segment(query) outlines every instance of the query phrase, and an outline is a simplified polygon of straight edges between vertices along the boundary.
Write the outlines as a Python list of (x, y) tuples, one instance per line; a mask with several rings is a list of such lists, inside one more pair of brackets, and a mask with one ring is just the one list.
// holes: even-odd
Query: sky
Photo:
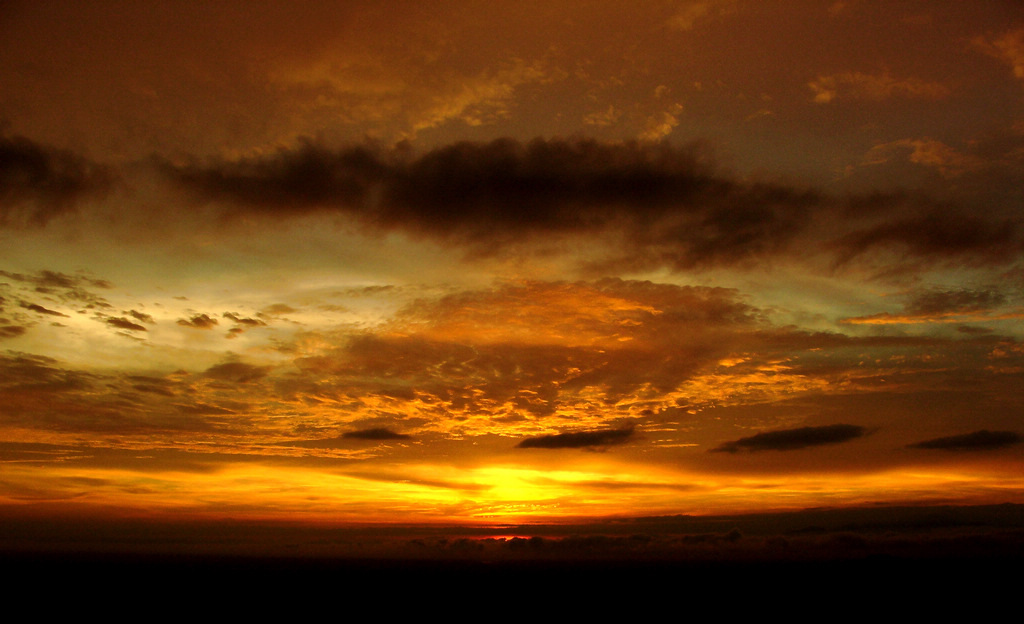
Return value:
[(882, 504), (1024, 504), (1024, 7), (1015, 1), (726, 0), (506, 2), (286, 2), (148, 3), (6, 2), (0, 6), (0, 418), (0, 506), (6, 516), (244, 519), (321, 523), (446, 523), (557, 522), (589, 518), (737, 513)]

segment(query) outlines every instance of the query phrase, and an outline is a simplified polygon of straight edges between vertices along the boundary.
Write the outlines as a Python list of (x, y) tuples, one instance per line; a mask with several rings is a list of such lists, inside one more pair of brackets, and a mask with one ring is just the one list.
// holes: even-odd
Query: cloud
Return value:
[(951, 92), (949, 88), (940, 83), (927, 81), (915, 78), (895, 78), (889, 74), (868, 74), (860, 72), (849, 72), (845, 73), (822, 76), (807, 84), (814, 93), (814, 102), (824, 104), (840, 99), (869, 100), (880, 101), (895, 97), (937, 99), (949, 96)]
[(954, 451), (976, 451), (995, 450), (1018, 444), (1024, 439), (1020, 434), (1010, 431), (999, 431), (979, 430), (972, 433), (936, 438), (908, 445), (909, 448)]
[(980, 49), (988, 54), (1005, 62), (1010, 65), (1016, 78), (1024, 80), (1024, 27), (1008, 31), (996, 39), (990, 40), (983, 38), (974, 39), (974, 44)]
[[(268, 76), (275, 91), (285, 93), (302, 102), (301, 107), (323, 120), (322, 114), (357, 123), (399, 120), (406, 130), (399, 135), (410, 137), (421, 131), (458, 121), (470, 126), (488, 125), (508, 117), (516, 101), (517, 93), (521, 88), (563, 80), (568, 74), (542, 59), (504, 58), (475, 69), (445, 66), (446, 72), (437, 72), (438, 59), (421, 66), (416, 55), (402, 54), (396, 57), (361, 43), (357, 54), (327, 47), (320, 58), (313, 57), (276, 60)], [(395, 20), (390, 19), (387, 28), (395, 26)]]
[(229, 312), (224, 312), (222, 317), (234, 322), (235, 326), (229, 329), (226, 338), (235, 338), (243, 333), (248, 329), (267, 326), (266, 321), (257, 318), (243, 317), (237, 314)]
[(442, 87), (443, 94), (429, 98), (430, 103), (414, 115), (412, 127), (413, 133), (440, 125), (449, 120), (458, 119), (471, 126), (477, 126), (493, 122), (508, 115), (509, 103), (518, 88), (525, 85), (552, 81), (561, 77), (561, 72), (553, 72), (540, 62), (529, 64), (517, 59), (507, 66), (496, 71), (482, 73), (476, 76), (461, 76), (453, 83)]
[(225, 312), (222, 316), (240, 325), (243, 325), (249, 327), (260, 327), (268, 325), (265, 321), (258, 319), (246, 317), (242, 317), (235, 313)]
[[(346, 335), (309, 334), (292, 362), (295, 369), (276, 378), (282, 398), (310, 405), (342, 405), (352, 419), (392, 422), (397, 417), (420, 419), (416, 429), (460, 436), (483, 435), (498, 430), (520, 438), (558, 431), (537, 429), (554, 419), (577, 430), (602, 430), (613, 417), (617, 423), (642, 423), (700, 411), (712, 404), (723, 407), (772, 402), (845, 387), (875, 387), (880, 377), (909, 389), (934, 378), (937, 367), (951, 366), (950, 354), (957, 350), (987, 365), (992, 341), (895, 335), (859, 337), (776, 326), (734, 291), (615, 279), (586, 282), (522, 282), (415, 301), (377, 328)], [(985, 298), (948, 291), (948, 304)], [(878, 359), (871, 367), (858, 360), (865, 352)], [(888, 356), (900, 357), (899, 371), (892, 371)], [(922, 305), (940, 305), (921, 295)]]
[(645, 141), (660, 141), (672, 133), (675, 127), (679, 125), (679, 117), (683, 110), (682, 105), (674, 104), (668, 111), (664, 111), (647, 118), (644, 129), (639, 138)]
[(58, 311), (52, 310), (39, 305), (25, 302), (21, 303), (22, 308), (42, 314), (55, 316), (66, 317), (69, 316)]
[(25, 327), (16, 325), (4, 325), (0, 327), (0, 339), (13, 338), (23, 335), (27, 330)]
[(1006, 295), (997, 290), (958, 289), (952, 290), (934, 289), (915, 293), (905, 305), (902, 314), (881, 313), (872, 315), (839, 319), (842, 324), (876, 324), (962, 323), (968, 321), (985, 321), (1018, 318), (1024, 318), (1024, 311), (1017, 310), (1001, 312), (997, 310), (1007, 302)]
[(734, 453), (741, 451), (754, 452), (768, 450), (784, 451), (795, 450), (816, 446), (836, 444), (853, 440), (866, 434), (865, 428), (861, 426), (842, 424), (824, 426), (799, 428), (766, 432), (724, 443), (710, 451)]
[(230, 201), (235, 212), (285, 217), (325, 211), (342, 213), (381, 230), (399, 229), (440, 240), (486, 249), (523, 242), (532, 236), (605, 232), (626, 233), (631, 251), (666, 246), (657, 252), (681, 266), (726, 263), (783, 247), (806, 224), (811, 208), (821, 203), (819, 194), (779, 185), (739, 183), (715, 172), (701, 146), (676, 147), (666, 144), (634, 143), (604, 143), (593, 140), (535, 140), (525, 144), (508, 138), (485, 143), (460, 142), (416, 156), (400, 148), (387, 152), (364, 146), (333, 151), (309, 142), (271, 155), (231, 162), (179, 165), (163, 162), (157, 164), (171, 181), (206, 198)]
[(341, 437), (347, 439), (372, 440), (378, 441), (393, 440), (404, 440), (413, 438), (410, 435), (398, 433), (386, 428), (370, 428), (368, 429), (356, 430), (343, 433)]
[(731, 289), (654, 283), (649, 281), (606, 278), (593, 281), (559, 282), (527, 281), (502, 285), (491, 290), (463, 291), (432, 300), (418, 300), (398, 312), (397, 320), (442, 338), (466, 342), (503, 344), (520, 343), (615, 347), (626, 348), (637, 342), (660, 345), (673, 340), (696, 343), (699, 332), (755, 326), (759, 320), (759, 311), (741, 300), (738, 292)]
[(75, 276), (48, 270), (42, 270), (34, 275), (28, 275), (4, 271), (0, 271), (0, 275), (21, 282), (27, 282), (44, 289), (59, 288), (72, 291), (85, 285), (107, 289), (112, 288), (112, 284), (105, 280), (92, 278), (85, 276)]
[(179, 184), (215, 198), (234, 200), (257, 210), (299, 212), (327, 208), (345, 211), (385, 226), (404, 222), (445, 235), (461, 229), (479, 230), (499, 223), (522, 228), (574, 228), (584, 225), (573, 211), (563, 209), (563, 204), (580, 202), (598, 210), (598, 219), (614, 215), (613, 205), (652, 202), (658, 210), (696, 195), (704, 186), (720, 183), (703, 170), (693, 150), (653, 146), (605, 144), (590, 140), (566, 141), (538, 139), (525, 145), (508, 138), (485, 143), (462, 142), (432, 150), (416, 158), (400, 149), (387, 152), (363, 146), (333, 151), (309, 142), (291, 150), (283, 149), (271, 156), (202, 166), (160, 163), (163, 171)]
[(983, 290), (962, 288), (954, 290), (943, 290), (937, 289), (920, 292), (915, 294), (907, 306), (908, 311), (915, 314), (940, 314), (977, 312), (1000, 306), (1006, 302), (1006, 295), (1002, 292), (995, 290)]
[(13, 389), (18, 388), (47, 391), (74, 391), (88, 389), (91, 385), (93, 376), (83, 372), (60, 368), (57, 360), (44, 356), (10, 352), (0, 357), (0, 387)]
[(289, 314), (297, 312), (298, 310), (284, 303), (276, 303), (265, 308), (260, 312), (260, 316), (277, 316), (285, 314)]
[(668, 21), (668, 26), (674, 30), (688, 31), (692, 30), (698, 22), (706, 21), (716, 17), (731, 14), (735, 9), (736, 0), (687, 0), (679, 6), (674, 15)]
[[(726, 356), (742, 339), (762, 326), (758, 310), (741, 301), (735, 291), (719, 288), (689, 287), (609, 278), (592, 282), (525, 282), (413, 302), (378, 331), (351, 335), (343, 342), (317, 341), (323, 348), (305, 351), (294, 363), (306, 383), (293, 386), (323, 396), (359, 397), (366, 416), (383, 417), (394, 411), (419, 414), (436, 424), (466, 433), (491, 431), (496, 421), (513, 428), (557, 413), (572, 414), (577, 428), (599, 427), (606, 408), (621, 401), (632, 407), (642, 395), (647, 404), (673, 400), (672, 393), (706, 367)], [(617, 414), (623, 417), (639, 417), (640, 408), (624, 407)]]
[(133, 331), (148, 331), (146, 327), (133, 322), (125, 318), (107, 318), (106, 321), (107, 324), (117, 328)]
[(517, 448), (541, 448), (550, 449), (603, 447), (622, 444), (626, 443), (634, 434), (634, 427), (629, 428), (594, 430), (550, 435), (528, 438), (523, 440), (517, 444)]
[(41, 145), (23, 137), (5, 137), (0, 137), (0, 225), (43, 225), (56, 216), (71, 209), (78, 200), (91, 196), (102, 196), (112, 187), (113, 177), (109, 170), (70, 152)]
[(864, 164), (875, 165), (889, 162), (895, 155), (909, 152), (906, 159), (913, 163), (934, 168), (945, 177), (956, 177), (968, 172), (978, 170), (985, 166), (986, 161), (976, 155), (962, 152), (940, 141), (928, 138), (922, 139), (903, 139), (874, 145), (866, 155)]
[(610, 104), (606, 110), (598, 111), (586, 114), (582, 120), (585, 125), (604, 127), (615, 125), (622, 118), (623, 111)]
[(396, 432), (386, 428), (370, 428), (366, 429), (349, 431), (335, 437), (304, 440), (279, 442), (273, 445), (278, 446), (295, 447), (311, 449), (327, 449), (344, 450), (353, 448), (353, 441), (389, 442), (412, 440), (413, 436)]
[(211, 329), (219, 323), (216, 319), (211, 317), (206, 314), (193, 315), (190, 319), (179, 319), (176, 324), (197, 329)]
[(53, 296), (66, 303), (84, 304), (86, 308), (109, 308), (110, 304), (103, 298), (91, 291), (92, 288), (109, 289), (113, 287), (111, 283), (102, 279), (93, 278), (87, 275), (71, 275), (43, 269), (35, 274), (25, 274), (6, 271), (0, 271), (0, 275), (19, 283), (24, 286), (32, 287), (33, 292)]
[[(139, 378), (90, 372), (67, 367), (51, 357), (9, 353), (0, 357), (0, 419), (5, 425), (52, 431), (77, 432), (115, 432), (127, 436), (145, 433), (196, 431), (237, 431), (246, 424), (247, 416), (225, 411), (216, 411), (168, 402), (166, 390), (177, 388), (173, 384), (155, 378), (140, 383)], [(231, 419), (210, 417), (226, 413), (230, 415)], [(140, 393), (140, 390), (157, 390)], [(230, 405), (238, 404), (222, 401)]]
[(150, 315), (146, 313), (137, 311), (133, 309), (126, 313), (131, 316), (137, 320), (150, 324), (154, 324), (155, 322), (154, 318)]
[(960, 259), (975, 265), (1001, 263), (1017, 257), (1024, 248), (1024, 243), (1019, 236), (1019, 223), (1010, 218), (990, 219), (973, 214), (965, 214), (958, 211), (934, 208), (924, 213), (899, 216), (841, 236), (828, 244), (837, 252), (835, 267), (869, 252), (893, 250), (922, 259), (941, 261)]
[(168, 397), (173, 397), (177, 396), (178, 385), (173, 380), (169, 380), (164, 378), (140, 375), (133, 375), (128, 377), (132, 384), (132, 389), (144, 392), (156, 394)]
[(227, 381), (235, 383), (246, 383), (259, 380), (267, 376), (271, 367), (263, 366), (257, 366), (239, 362), (228, 362), (212, 366), (204, 372), (204, 376), (221, 381)]
[[(931, 262), (1004, 263), (1024, 250), (1018, 213), (979, 210), (918, 195), (875, 193), (868, 196), (832, 197), (816, 190), (778, 183), (742, 180), (718, 170), (700, 143), (681, 147), (663, 143), (606, 143), (588, 139), (519, 141), (500, 139), (485, 143), (459, 142), (416, 155), (405, 145), (388, 150), (366, 145), (333, 150), (309, 141), (294, 148), (240, 160), (184, 164), (156, 163), (167, 179), (202, 199), (224, 202), (225, 219), (258, 216), (280, 220), (324, 213), (342, 215), (377, 232), (399, 231), (484, 255), (569, 236), (600, 236), (603, 241), (582, 264), (591, 271), (640, 271), (665, 267), (678, 270), (748, 264), (778, 257), (810, 262), (819, 257), (836, 268), (864, 254), (893, 263), (893, 252)], [(948, 158), (949, 153), (928, 149), (934, 158)], [(942, 159), (943, 168), (955, 165)]]
[(1012, 66), (1015, 77), (1024, 80), (1024, 28), (1020, 28), (1013, 31), (1008, 32), (994, 42), (994, 46), (1000, 53), (1002, 57)]

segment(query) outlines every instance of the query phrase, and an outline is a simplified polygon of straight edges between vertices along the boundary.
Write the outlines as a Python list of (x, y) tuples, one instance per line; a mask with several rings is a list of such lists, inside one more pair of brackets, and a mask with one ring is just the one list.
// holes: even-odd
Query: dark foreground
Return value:
[(602, 618), (612, 615), (661, 619), (671, 612), (671, 620), (759, 618), (782, 615), (799, 620), (837, 616), (875, 617), (881, 613), (916, 617), (953, 612), (986, 619), (1000, 617), (1018, 601), (1023, 558), (1011, 556), (901, 558), (884, 556), (805, 561), (776, 560), (736, 561), (521, 560), (493, 562), (478, 560), (379, 560), (147, 555), (19, 554), (3, 558), (8, 596), (41, 596), (49, 614), (102, 610), (112, 615), (190, 617), (199, 614), (226, 616), (324, 617), (333, 613), (339, 619), (408, 615), (545, 617)]
[(496, 612), (530, 612), (556, 608), (563, 613), (591, 613), (669, 603), (682, 610), (693, 604), (712, 605), (719, 614), (766, 609), (798, 611), (828, 607), (830, 614), (898, 603), (908, 610), (941, 611), (956, 604), (978, 615), (1018, 595), (1024, 568), (1024, 506), (1003, 505), (986, 507), (877, 508), (865, 510), (821, 510), (761, 516), (702, 518), (682, 516), (612, 521), (590, 525), (512, 527), (457, 531), (434, 527), (379, 527), (302, 529), (218, 523), (184, 527), (135, 521), (52, 523), (5, 518), (0, 551), (0, 570), (9, 596), (54, 595), (62, 606), (121, 600), (145, 601), (149, 609), (188, 609), (188, 605), (233, 604), (232, 608), (258, 613), (264, 606), (326, 604), (331, 611), (357, 605), (386, 609), (488, 602)]

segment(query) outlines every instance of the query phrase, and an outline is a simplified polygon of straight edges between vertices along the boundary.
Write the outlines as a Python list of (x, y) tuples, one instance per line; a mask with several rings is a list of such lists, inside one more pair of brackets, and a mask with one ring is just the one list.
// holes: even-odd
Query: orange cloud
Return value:
[(1017, 309), (1005, 309), (1006, 297), (997, 290), (981, 290), (962, 289), (958, 290), (934, 290), (915, 293), (906, 304), (903, 314), (885, 313), (840, 319), (842, 324), (869, 325), (945, 323), (986, 322), (1024, 318), (1024, 311)]
[(943, 176), (955, 177), (970, 171), (979, 169), (984, 165), (984, 161), (978, 157), (971, 154), (965, 154), (942, 142), (932, 139), (904, 139), (878, 144), (871, 148), (865, 158), (865, 164), (873, 165), (888, 162), (897, 154), (909, 152), (907, 158), (910, 162), (936, 168)]
[(977, 47), (990, 55), (1003, 61), (1010, 65), (1016, 78), (1024, 79), (1024, 27), (1005, 32), (1002, 36), (992, 39), (980, 37), (975, 39), (974, 43)]
[(1024, 312), (1000, 313), (978, 313), (946, 312), (941, 313), (906, 315), (883, 313), (867, 316), (842, 318), (838, 321), (843, 324), (868, 325), (911, 324), (983, 322), (1018, 319), (1024, 319)]
[(949, 96), (951, 92), (948, 87), (940, 83), (927, 81), (915, 78), (896, 78), (887, 73), (879, 74), (870, 74), (859, 72), (849, 72), (822, 76), (807, 84), (814, 93), (813, 101), (820, 104), (825, 104), (841, 99), (882, 101), (895, 97), (937, 99)]
[(669, 28), (685, 31), (691, 30), (700, 22), (729, 14), (735, 10), (736, 0), (686, 0), (680, 4), (674, 15), (668, 21)]

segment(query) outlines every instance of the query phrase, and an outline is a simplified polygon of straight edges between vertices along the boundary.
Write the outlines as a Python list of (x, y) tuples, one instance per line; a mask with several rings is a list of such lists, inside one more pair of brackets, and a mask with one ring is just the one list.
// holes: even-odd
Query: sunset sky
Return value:
[(4, 2), (0, 7), (0, 502), (4, 515), (283, 519), (316, 522), (540, 522), (611, 516), (699, 515), (886, 503), (1024, 503), (1024, 12), (1019, 0), (789, 0), (334, 2), (101, 2)]

